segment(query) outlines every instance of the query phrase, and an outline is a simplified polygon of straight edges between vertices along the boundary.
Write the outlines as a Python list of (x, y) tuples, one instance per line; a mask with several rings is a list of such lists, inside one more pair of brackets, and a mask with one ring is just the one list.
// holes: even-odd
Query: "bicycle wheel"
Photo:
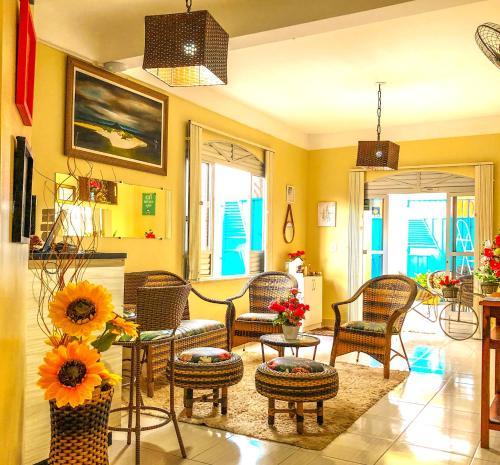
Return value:
[(442, 330), (447, 336), (455, 340), (465, 340), (471, 338), (476, 332), (479, 326), (478, 316), (473, 308), (455, 303), (448, 303), (441, 311), (439, 315), (439, 323)]

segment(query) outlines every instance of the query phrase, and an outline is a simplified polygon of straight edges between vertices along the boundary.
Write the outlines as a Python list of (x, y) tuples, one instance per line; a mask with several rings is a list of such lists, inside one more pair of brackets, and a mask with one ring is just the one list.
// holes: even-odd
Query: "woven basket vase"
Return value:
[(442, 293), (444, 298), (447, 299), (456, 299), (458, 295), (458, 287), (454, 286), (443, 286), (442, 289)]
[(483, 294), (487, 294), (485, 295), (491, 294), (497, 291), (499, 284), (494, 282), (482, 282), (481, 285), (481, 290)]
[(51, 431), (51, 440), (49, 460), (49, 465), (108, 465), (108, 421), (111, 402), (113, 395), (113, 388), (103, 391), (95, 389), (92, 400), (78, 407), (67, 406), (58, 408), (54, 401), (50, 401)]

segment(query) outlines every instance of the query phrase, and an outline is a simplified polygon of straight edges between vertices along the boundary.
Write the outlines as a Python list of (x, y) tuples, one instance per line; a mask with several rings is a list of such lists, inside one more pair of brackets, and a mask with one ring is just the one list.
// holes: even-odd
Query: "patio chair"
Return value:
[[(410, 369), (408, 357), (401, 336), (401, 331), (406, 314), (414, 302), (417, 292), (417, 287), (415, 281), (408, 277), (400, 275), (384, 275), (367, 281), (349, 300), (332, 304), (335, 315), (335, 334), (330, 363), (333, 367), (337, 356), (353, 352), (364, 352), (383, 364), (384, 368), (384, 378), (389, 378), (390, 372), (390, 361), (396, 356), (400, 356), (405, 359)], [(340, 306), (355, 302), (360, 297), (362, 297), (362, 321), (351, 321), (341, 324)], [(392, 348), (392, 337), (398, 335), (403, 353), (399, 352)]]
[[(277, 315), (268, 309), (270, 303), (275, 300), (287, 297), (290, 289), (297, 288), (298, 284), (296, 279), (287, 273), (271, 271), (262, 273), (250, 279), (245, 285), (239, 294), (226, 300), (232, 302), (244, 296), (248, 290), (249, 296), (249, 311), (238, 316), (234, 322), (233, 331), (233, 346), (238, 346), (250, 342), (259, 341), (260, 336), (266, 334), (282, 332), (281, 326), (273, 326), (273, 320)], [(274, 347), (281, 355), (284, 349)]]

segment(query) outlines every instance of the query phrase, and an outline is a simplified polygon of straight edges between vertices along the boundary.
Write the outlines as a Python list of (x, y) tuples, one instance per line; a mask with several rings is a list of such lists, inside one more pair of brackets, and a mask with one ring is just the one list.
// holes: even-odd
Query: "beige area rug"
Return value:
[[(338, 396), (324, 402), (324, 425), (318, 426), (314, 414), (305, 414), (305, 433), (301, 435), (297, 434), (295, 421), (286, 414), (277, 414), (274, 428), (267, 425), (267, 399), (255, 391), (254, 376), (256, 368), (262, 361), (257, 353), (243, 352), (242, 357), (244, 362), (245, 372), (242, 381), (237, 385), (229, 388), (228, 414), (224, 417), (212, 409), (212, 403), (195, 403), (192, 418), (187, 420), (183, 410), (183, 390), (176, 387), (176, 410), (180, 421), (193, 424), (200, 424), (230, 432), (267, 440), (285, 443), (308, 449), (320, 450), (324, 448), (336, 437), (346, 430), (364, 413), (382, 397), (403, 381), (408, 376), (408, 372), (392, 370), (390, 380), (383, 379), (382, 369), (347, 363), (337, 362), (336, 367), (338, 371), (340, 384)], [(157, 386), (153, 399), (144, 396), (145, 404), (161, 407), (167, 405), (168, 395), (168, 386)], [(286, 403), (277, 401), (277, 408), (286, 407)]]

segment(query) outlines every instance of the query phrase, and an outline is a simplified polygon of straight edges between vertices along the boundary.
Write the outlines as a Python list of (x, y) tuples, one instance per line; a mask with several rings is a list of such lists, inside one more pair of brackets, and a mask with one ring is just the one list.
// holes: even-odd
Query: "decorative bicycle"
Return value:
[[(477, 332), (479, 325), (479, 319), (474, 307), (473, 275), (465, 275), (458, 278), (460, 282), (458, 294), (456, 298), (445, 298), (439, 286), (439, 282), (447, 273), (443, 271), (436, 271), (428, 275), (427, 282), (427, 288), (417, 283), (418, 289), (418, 293), (412, 310), (433, 323), (439, 321), (440, 328), (447, 336), (455, 340), (465, 340), (470, 338)], [(423, 306), (428, 307), (425, 314), (423, 310)], [(444, 305), (440, 311), (439, 306)]]

